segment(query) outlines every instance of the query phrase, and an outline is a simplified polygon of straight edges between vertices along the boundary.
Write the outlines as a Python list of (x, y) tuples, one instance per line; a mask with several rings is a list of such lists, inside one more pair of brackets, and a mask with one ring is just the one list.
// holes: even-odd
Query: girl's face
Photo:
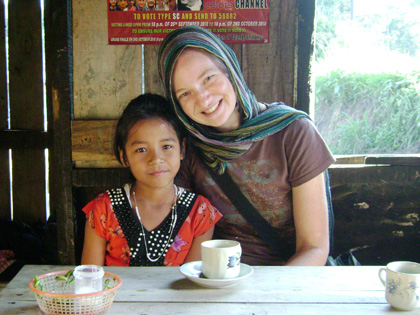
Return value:
[(110, 0), (109, 2), (112, 7), (115, 7), (117, 3), (117, 0)]
[(163, 188), (173, 184), (174, 178), (179, 170), (181, 161), (184, 157), (181, 148), (180, 142), (175, 130), (169, 123), (162, 119), (157, 118), (139, 120), (130, 130), (127, 139), (125, 147), (126, 159), (124, 160), (123, 150), (120, 150), (120, 155), (125, 167), (129, 167), (136, 180), (136, 185), (151, 188)]
[(225, 73), (215, 62), (210, 55), (200, 50), (194, 49), (186, 49), (179, 57), (175, 65), (172, 80), (172, 88), (178, 101), (186, 115), (196, 122), (208, 126), (213, 127), (222, 132), (236, 130), (239, 126), (241, 121), (241, 117), (239, 113), (235, 108), (237, 99), (232, 85), (228, 77)]
[(142, 8), (145, 6), (146, 0), (138, 0), (137, 2), (139, 7)]

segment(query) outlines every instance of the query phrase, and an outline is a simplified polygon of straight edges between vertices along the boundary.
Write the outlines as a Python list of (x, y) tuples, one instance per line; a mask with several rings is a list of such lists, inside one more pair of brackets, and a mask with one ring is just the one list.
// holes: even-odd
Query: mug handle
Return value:
[(384, 272), (386, 272), (386, 268), (380, 268), (378, 274), (379, 277), (383, 285), (386, 286), (386, 281), (383, 276)]

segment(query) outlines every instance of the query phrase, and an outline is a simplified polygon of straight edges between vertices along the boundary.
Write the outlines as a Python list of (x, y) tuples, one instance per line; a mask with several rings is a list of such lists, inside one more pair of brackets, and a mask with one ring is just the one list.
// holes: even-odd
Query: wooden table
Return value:
[[(379, 266), (339, 267), (279, 267), (257, 266), (250, 277), (233, 286), (221, 289), (210, 289), (201, 287), (185, 278), (179, 271), (179, 267), (105, 267), (105, 270), (119, 275), (122, 279), (122, 286), (118, 289), (112, 307), (104, 314), (198, 314), (202, 315), (213, 314), (221, 315), (230, 314), (340, 314), (370, 314), (420, 314), (420, 309), (412, 312), (401, 312), (389, 307), (384, 297), (384, 288), (378, 277)], [(26, 265), (0, 293), (0, 314), (42, 314), (37, 305), (34, 294), (28, 287), (28, 283), (35, 274), (39, 275), (54, 271), (75, 268), (70, 266)]]

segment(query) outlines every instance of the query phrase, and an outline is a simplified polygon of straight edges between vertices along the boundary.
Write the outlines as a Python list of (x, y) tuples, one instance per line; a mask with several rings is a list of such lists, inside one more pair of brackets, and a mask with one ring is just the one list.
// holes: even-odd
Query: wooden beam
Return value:
[(71, 176), (72, 167), (71, 154), (71, 131), (70, 122), (72, 111), (72, 97), (70, 88), (72, 84), (72, 62), (71, 57), (73, 52), (69, 48), (72, 42), (71, 32), (72, 0), (46, 1), (44, 13), (45, 33), (46, 69), (46, 88), (49, 126), (53, 131), (53, 148), (49, 154), (50, 166), (50, 185), (51, 213), (55, 215), (57, 222), (57, 235), (58, 259), (60, 264), (75, 265), (75, 233), (73, 200)]
[(50, 133), (41, 131), (33, 130), (0, 130), (0, 148), (5, 149), (18, 149), (22, 148), (31, 149), (39, 149), (50, 148), (51, 144), (52, 138)]
[(379, 165), (383, 164), (388, 165), (420, 165), (420, 157), (419, 153), (414, 155), (383, 155), (367, 156), (365, 162), (365, 164), (372, 164)]
[[(8, 49), (7, 53), (9, 64), (9, 84), (10, 128), (18, 130), (29, 130), (12, 137), (21, 147), (12, 150), (12, 160), (13, 220), (22, 221), (29, 224), (37, 221), (46, 222), (46, 211), (45, 148), (40, 145), (48, 143), (47, 136), (39, 131), (44, 131), (43, 63), (42, 48), (42, 14), (39, 2), (34, 1), (16, 0), (8, 2)], [(19, 139), (20, 135), (27, 135), (23, 138)], [(7, 136), (6, 141), (11, 140)], [(12, 131), (9, 135), (15, 134)], [(15, 147), (12, 143), (10, 147)]]
[(297, 101), (296, 108), (309, 113), (311, 92), (312, 91), (311, 82), (311, 62), (314, 51), (314, 37), (315, 15), (315, 1), (298, 1), (298, 15), (297, 22), (298, 26), (297, 35)]
[(113, 148), (114, 133), (117, 122), (117, 120), (73, 120), (71, 124), (72, 130), (72, 157), (73, 161), (113, 161), (118, 163), (114, 155)]
[[(3, 32), (0, 32), (0, 82), (4, 82), (0, 86), (0, 130), (8, 128), (8, 111), (7, 88), (7, 75), (6, 68), (7, 70), (5, 49), (6, 47), (5, 34), (4, 29), (5, 31), (4, 1), (0, 1), (0, 28)], [(0, 145), (0, 187), (2, 187), (2, 192), (0, 195), (0, 220), (11, 220), (10, 210), (11, 206), (10, 199), (10, 183), (11, 183), (9, 175), (9, 150)], [(0, 141), (5, 137), (0, 134)]]

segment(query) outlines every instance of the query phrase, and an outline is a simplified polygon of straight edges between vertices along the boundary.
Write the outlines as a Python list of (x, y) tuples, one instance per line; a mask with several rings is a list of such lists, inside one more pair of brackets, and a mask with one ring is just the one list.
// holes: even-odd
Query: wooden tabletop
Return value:
[[(398, 313), (419, 315), (420, 310), (409, 312), (400, 312), (390, 307), (386, 302), (384, 295), (384, 288), (378, 277), (379, 266), (337, 267), (283, 267), (255, 266), (253, 275), (233, 286), (220, 289), (203, 288), (185, 278), (180, 272), (178, 267), (105, 267), (104, 269), (121, 277), (123, 285), (117, 290), (113, 304), (105, 314), (204, 314), (215, 314), (219, 315), (232, 314), (341, 314), (370, 314), (368, 315)], [(34, 294), (28, 287), (28, 283), (34, 276), (54, 271), (73, 269), (73, 266), (26, 265), (0, 293), (0, 314), (42, 314), (37, 305)]]

